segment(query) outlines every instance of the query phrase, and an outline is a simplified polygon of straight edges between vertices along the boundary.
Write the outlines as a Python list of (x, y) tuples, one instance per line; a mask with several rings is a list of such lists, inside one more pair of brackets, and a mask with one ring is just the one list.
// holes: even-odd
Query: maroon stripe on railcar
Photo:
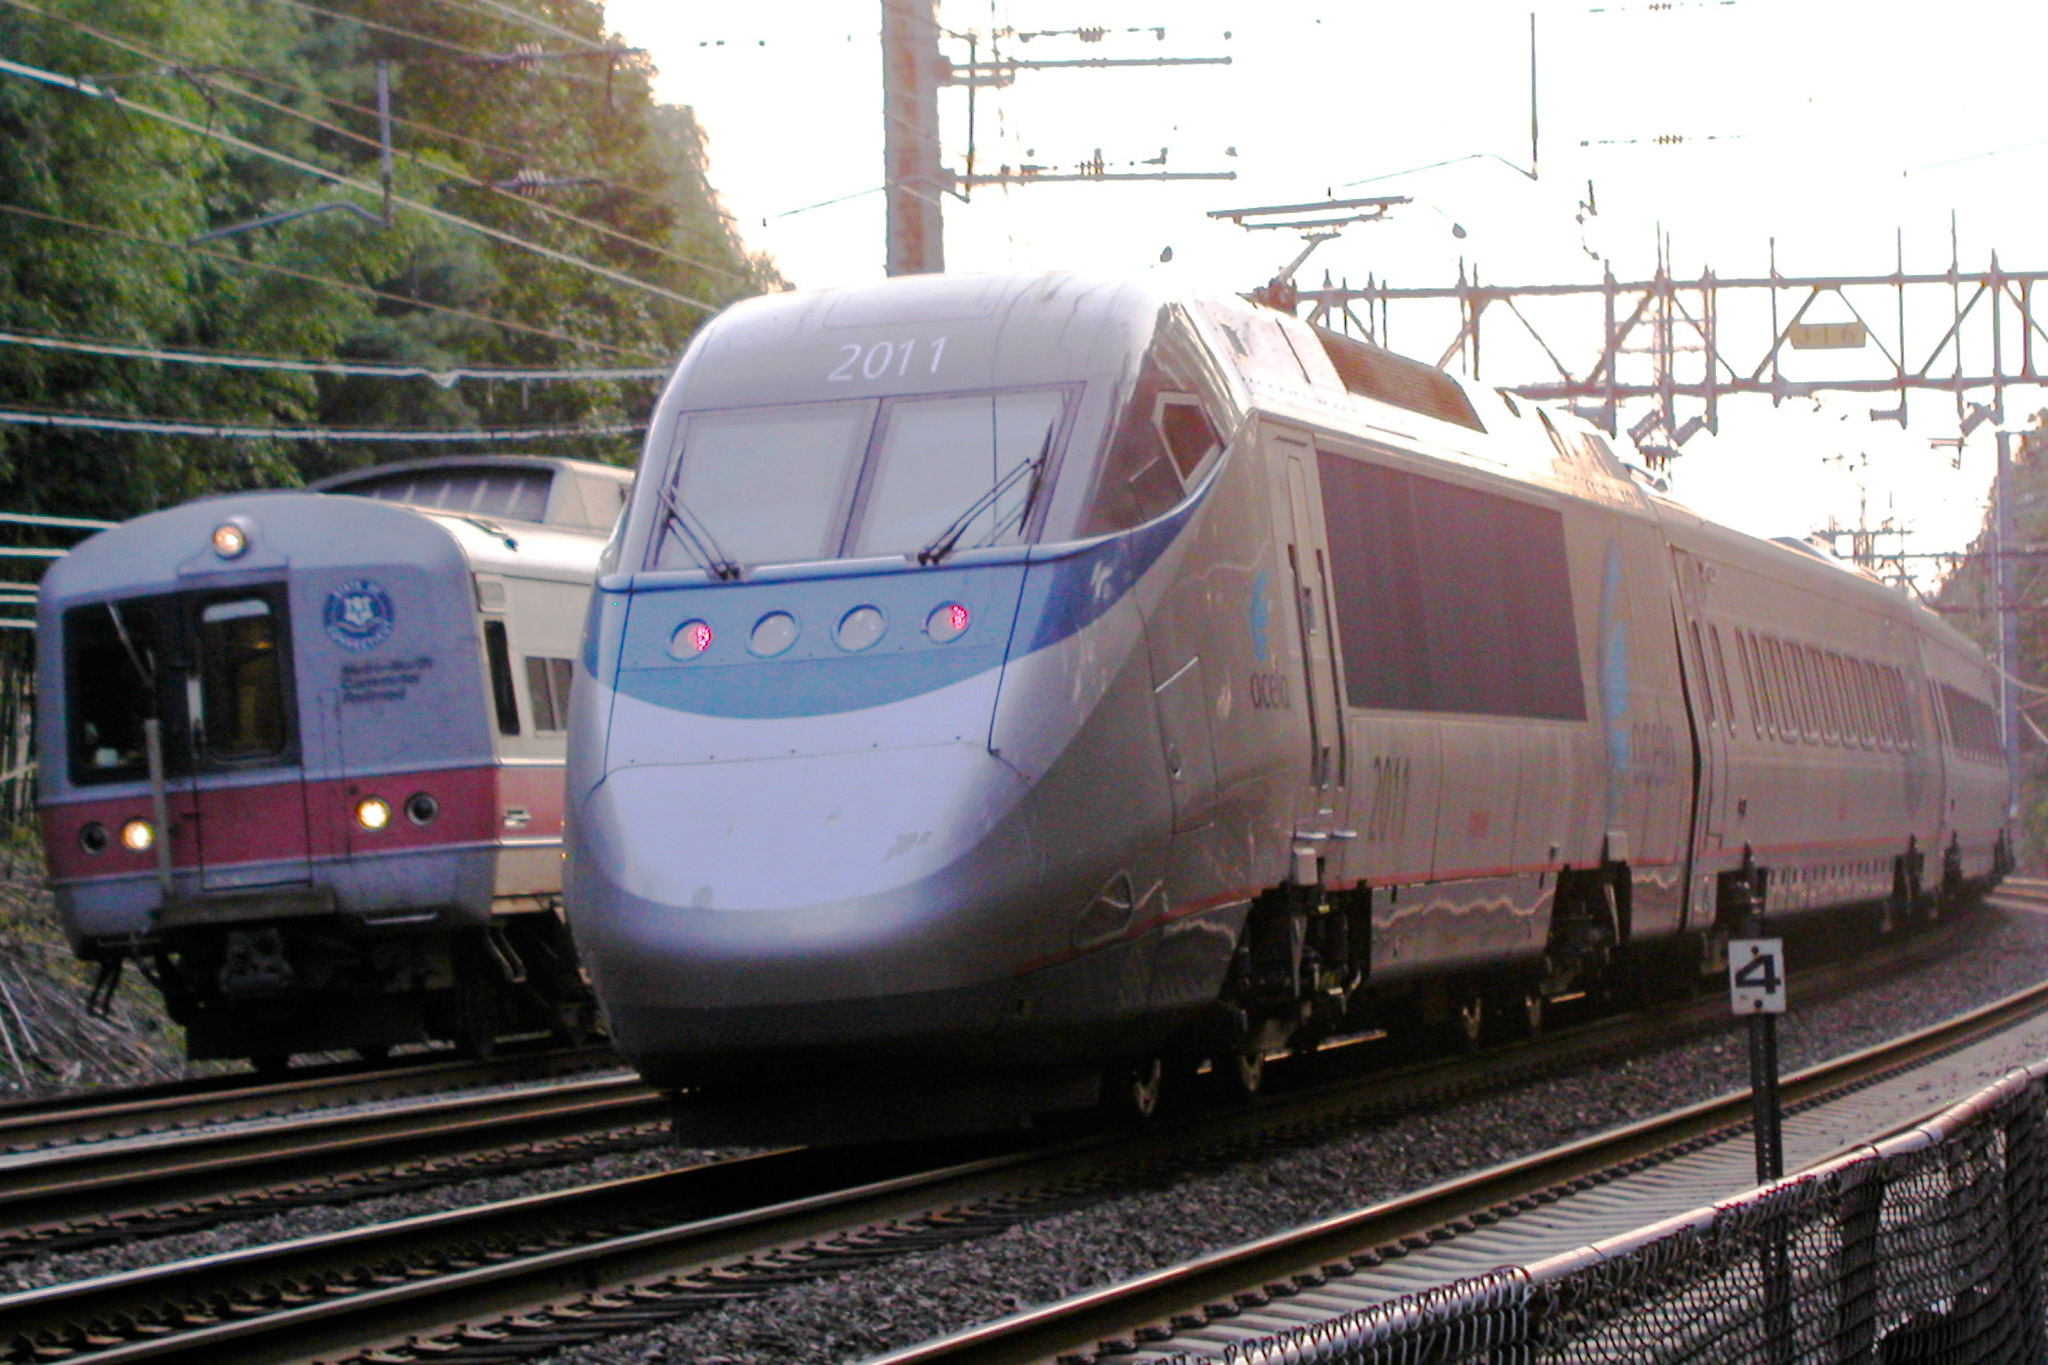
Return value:
[[(491, 766), (307, 781), (292, 780), (167, 793), (172, 825), (172, 861), (175, 871), (197, 870), (203, 840), (206, 868), (215, 872), (241, 865), (308, 859), (323, 862), (352, 857), (521, 840), (560, 838), (563, 826), (562, 769), (552, 766), (506, 768)], [(46, 857), (51, 881), (60, 883), (150, 873), (157, 867), (155, 851), (132, 852), (121, 844), (118, 831), (127, 820), (152, 818), (148, 792), (50, 806), (43, 811)], [(390, 805), (390, 822), (380, 831), (366, 831), (352, 816), (357, 803), (373, 795)], [(430, 794), (439, 809), (424, 826), (407, 817), (405, 804), (416, 792)], [(80, 830), (97, 821), (110, 836), (102, 853), (88, 853), (80, 843)]]

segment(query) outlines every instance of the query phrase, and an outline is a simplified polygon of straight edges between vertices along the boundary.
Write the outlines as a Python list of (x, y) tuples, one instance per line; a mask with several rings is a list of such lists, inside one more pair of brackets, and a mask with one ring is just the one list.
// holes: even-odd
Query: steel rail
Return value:
[(500, 1057), (488, 1062), (465, 1058), (436, 1057), (409, 1065), (368, 1068), (360, 1063), (323, 1066), (275, 1080), (254, 1078), (241, 1073), (0, 1103), (0, 1152), (11, 1152), (296, 1112), (310, 1109), (546, 1079), (620, 1065), (607, 1048), (580, 1048)]
[(420, 1161), (665, 1125), (669, 1109), (661, 1096), (632, 1075), (612, 1075), (518, 1090), (425, 1099), (377, 1109), (322, 1111), (223, 1131), (203, 1129), (57, 1148), (15, 1165), (0, 1167), (0, 1242), (33, 1243), (82, 1219), (114, 1230), (171, 1205), (190, 1216), (194, 1204), (232, 1203), (287, 1184), (361, 1177)]

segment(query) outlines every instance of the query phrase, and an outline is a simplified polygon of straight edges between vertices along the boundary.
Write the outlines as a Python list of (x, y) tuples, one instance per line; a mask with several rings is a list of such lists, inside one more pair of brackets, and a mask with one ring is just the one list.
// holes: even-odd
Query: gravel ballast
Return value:
[[(1741, 1031), (1724, 1034), (1586, 1073), (1418, 1113), (1289, 1151), (1246, 1161), (1076, 1210), (1023, 1221), (991, 1236), (895, 1258), (635, 1332), (535, 1357), (552, 1365), (616, 1365), (688, 1360), (697, 1365), (856, 1361), (1159, 1268), (1747, 1086), (1747, 1052)], [(1796, 995), (1780, 1030), (1783, 1068), (1792, 1071), (1929, 1025), (2048, 978), (2048, 914), (1987, 909), (1949, 960), (1853, 995), (1802, 1009)], [(23, 1288), (647, 1170), (673, 1169), (705, 1154), (659, 1149), (328, 1208), (299, 1210), (214, 1229), (95, 1250), (22, 1259), (0, 1267), (0, 1285)]]

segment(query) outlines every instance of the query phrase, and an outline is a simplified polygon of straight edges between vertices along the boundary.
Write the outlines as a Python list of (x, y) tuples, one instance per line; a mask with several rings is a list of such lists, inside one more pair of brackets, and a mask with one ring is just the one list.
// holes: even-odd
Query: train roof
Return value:
[(624, 506), (632, 471), (596, 462), (557, 457), (516, 454), (441, 457), (395, 462), (333, 475), (309, 485), (309, 491), (369, 497), (458, 514), (548, 526), (564, 530), (608, 534)]
[[(509, 576), (588, 581), (603, 541), (584, 526), (555, 527), (405, 505), (383, 499), (345, 499), (291, 489), (212, 496), (141, 516), (81, 541), (44, 573), (39, 596), (45, 606), (70, 600), (141, 594), (192, 587), (209, 578), (292, 569), (342, 568), (379, 559), (399, 558)], [(243, 528), (249, 548), (230, 561), (213, 551), (213, 530), (229, 520)]]

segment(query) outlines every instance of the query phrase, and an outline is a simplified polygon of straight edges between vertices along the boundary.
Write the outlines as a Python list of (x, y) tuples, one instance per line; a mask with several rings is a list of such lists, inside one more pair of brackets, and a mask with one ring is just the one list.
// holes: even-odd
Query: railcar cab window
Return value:
[(1077, 535), (1088, 536), (1129, 529), (1169, 511), (1195, 486), (1222, 448), (1233, 407), (1215, 359), (1177, 308), (1162, 309), (1151, 340), (1097, 469)]
[(227, 595), (177, 594), (71, 608), (64, 618), (70, 780), (80, 785), (145, 779), (148, 773), (143, 722), (160, 719), (165, 770), (169, 774), (295, 761), (288, 614), (281, 586), (269, 586)]
[(956, 549), (1023, 543), (1046, 494), (1075, 393), (1070, 388), (1037, 388), (690, 414), (648, 566), (655, 569), (706, 568), (896, 554), (939, 559)]
[(67, 690), (71, 779), (75, 783), (125, 781), (146, 775), (144, 722), (155, 714), (155, 678), (162, 649), (154, 611), (132, 604), (103, 603), (71, 609), (65, 616)]

